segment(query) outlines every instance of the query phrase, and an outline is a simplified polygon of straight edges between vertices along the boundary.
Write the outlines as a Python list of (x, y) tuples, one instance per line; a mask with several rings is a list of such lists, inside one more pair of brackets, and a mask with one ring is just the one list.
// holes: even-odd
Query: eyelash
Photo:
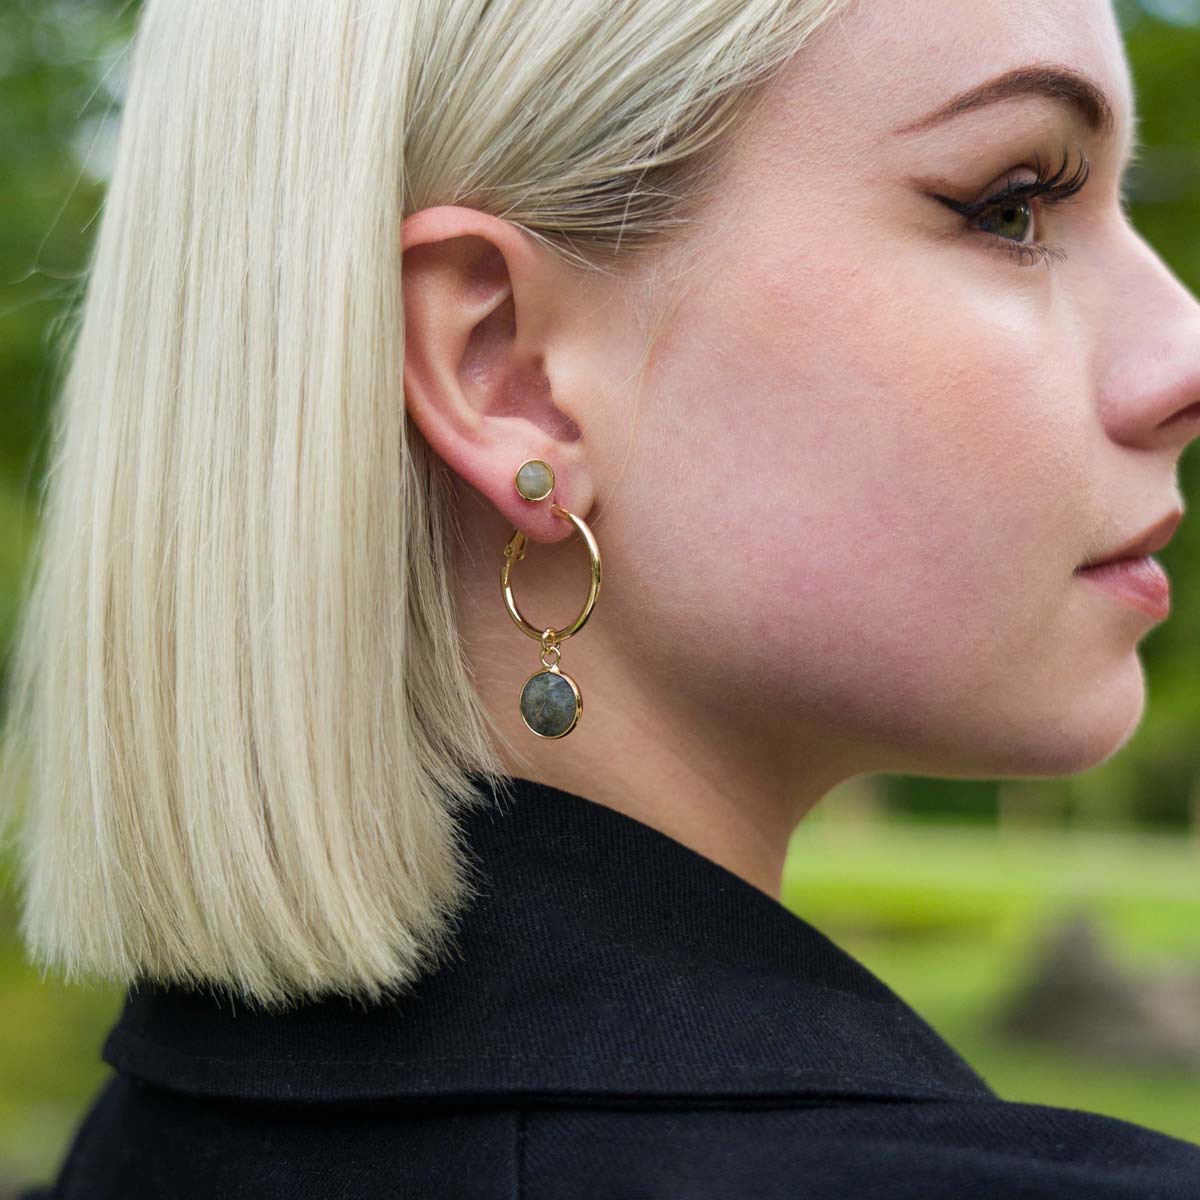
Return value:
[[(1027, 202), (1038, 197), (1049, 205), (1057, 205), (1068, 201), (1082, 189), (1090, 175), (1090, 162), (1081, 151), (1079, 165), (1068, 175), (1069, 151), (1064, 147), (1063, 163), (1050, 175), (1039, 156), (1035, 156), (1037, 176), (1032, 180), (1008, 184), (998, 192), (978, 201), (965, 204), (944, 198), (946, 202), (971, 223), (982, 215), (1015, 201)], [(1048, 263), (1051, 259), (1064, 260), (1066, 252), (1059, 246), (1040, 242), (1024, 243), (983, 231), (995, 244), (1023, 264)]]

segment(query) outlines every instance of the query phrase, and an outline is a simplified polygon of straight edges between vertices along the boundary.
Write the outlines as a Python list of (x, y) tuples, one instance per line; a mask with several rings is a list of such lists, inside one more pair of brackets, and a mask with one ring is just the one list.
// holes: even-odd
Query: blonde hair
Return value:
[(41, 519), (12, 666), (4, 788), (19, 829), (23, 940), (43, 967), (120, 981), (220, 985), (269, 1008), (333, 992), (376, 999), (406, 987), (450, 952), (453, 917), (474, 893), (456, 839), (455, 812), (483, 801), (470, 775), (503, 790), (504, 770), (457, 637), (451, 570), (454, 522), (446, 469), (408, 421), (402, 397), (401, 219), (432, 204), (467, 204), (506, 218), (579, 267), (601, 270), (683, 228), (705, 188), (707, 153), (728, 136), (752, 88), (781, 66), (844, 0), (212, 0), (148, 0), (135, 35), (119, 144), (53, 421)]

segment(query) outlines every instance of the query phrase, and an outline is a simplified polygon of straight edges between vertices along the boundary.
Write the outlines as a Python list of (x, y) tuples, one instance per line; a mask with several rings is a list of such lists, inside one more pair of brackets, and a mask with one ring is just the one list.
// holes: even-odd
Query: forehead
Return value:
[(1133, 93), (1121, 34), (1110, 0), (1008, 0), (994, 5), (972, 0), (852, 0), (824, 25), (768, 90), (759, 113), (759, 132), (768, 138), (785, 138), (794, 149), (800, 136), (810, 148), (817, 139), (834, 135), (844, 148), (848, 142), (878, 144), (893, 128), (916, 120), (943, 104), (949, 97), (1014, 68), (1049, 64), (1072, 68), (1090, 77), (1109, 98), (1119, 131), (1128, 130), (1133, 110)]

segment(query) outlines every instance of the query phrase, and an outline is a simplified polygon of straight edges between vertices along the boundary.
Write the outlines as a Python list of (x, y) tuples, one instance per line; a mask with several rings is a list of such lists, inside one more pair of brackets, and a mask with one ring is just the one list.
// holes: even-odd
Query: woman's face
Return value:
[[(696, 226), (643, 281), (666, 299), (665, 276), (682, 271), (680, 298), (657, 337), (634, 416), (615, 405), (601, 443), (612, 461), (599, 473), (600, 533), (622, 637), (615, 645), (664, 698), (684, 694), (758, 737), (820, 760), (822, 746), (861, 766), (951, 775), (1047, 774), (1085, 769), (1115, 752), (1139, 720), (1145, 695), (1136, 645), (1157, 620), (1074, 572), (1181, 505), (1175, 474), (1183, 447), (1200, 432), (1200, 306), (1130, 225), (1120, 205), (1121, 173), (1133, 139), (1134, 95), (1117, 25), (1105, 0), (1019, 0), (992, 6), (948, 0), (880, 0), (851, 7), (819, 33), (768, 91), (726, 161), (725, 183)], [(1113, 128), (1092, 128), (1068, 84), (1009, 88), (1002, 99), (921, 124), (957, 94), (1034, 63), (1088, 77), (1108, 97)], [(1085, 155), (1091, 167), (1083, 190), (1059, 205), (1042, 198), (996, 206), (970, 222), (946, 201), (967, 205), (1064, 165), (1068, 179)]]

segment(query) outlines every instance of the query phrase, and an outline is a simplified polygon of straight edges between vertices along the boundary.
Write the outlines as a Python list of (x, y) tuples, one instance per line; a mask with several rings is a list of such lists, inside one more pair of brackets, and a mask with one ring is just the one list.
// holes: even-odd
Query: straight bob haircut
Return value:
[(405, 989), (451, 951), (453, 917), (474, 894), (454, 814), (483, 801), (472, 774), (503, 790), (499, 735), (479, 701), (456, 635), (449, 476), (404, 411), (400, 227), (405, 215), (435, 204), (466, 204), (508, 219), (580, 269), (603, 270), (684, 228), (751, 96), (845, 0), (147, 0), (134, 38), (117, 154), (94, 247), (68, 328), (35, 544), (11, 666), (4, 769), (5, 835), (15, 828), (23, 939), (37, 964), (76, 976), (225, 987), (245, 1001), (276, 1008), (331, 992), (374, 999)]

